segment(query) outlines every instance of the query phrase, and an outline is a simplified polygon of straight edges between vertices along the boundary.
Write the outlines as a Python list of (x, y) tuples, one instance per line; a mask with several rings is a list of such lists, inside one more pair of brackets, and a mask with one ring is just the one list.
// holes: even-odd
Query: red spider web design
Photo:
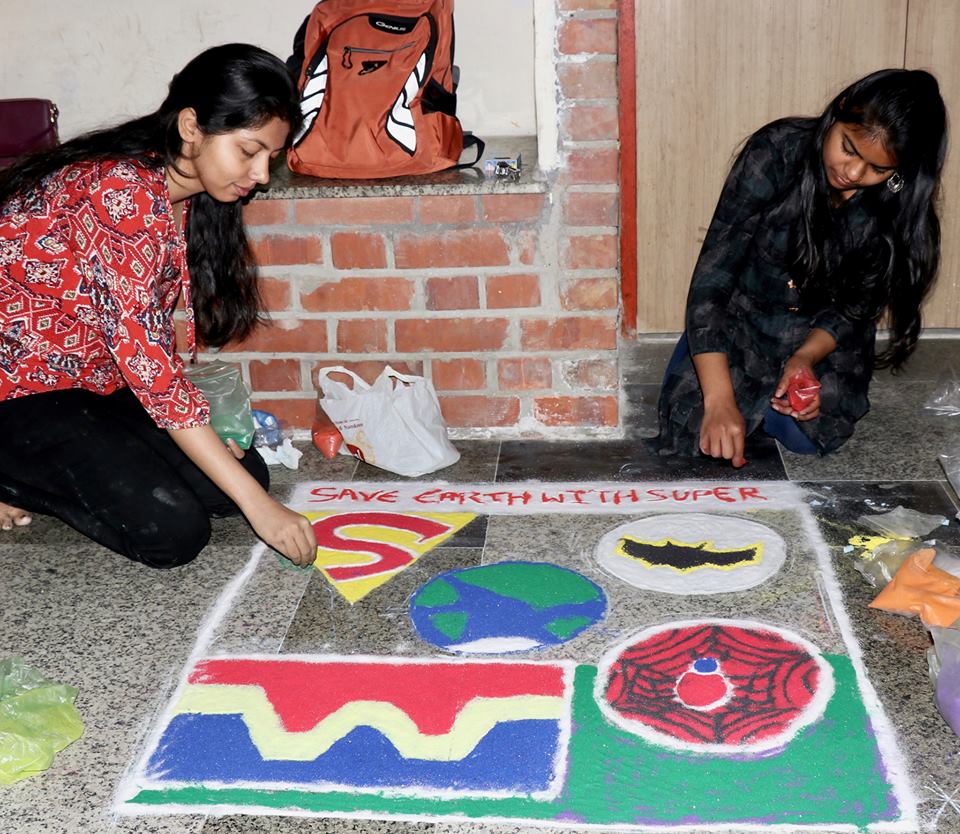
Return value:
[[(782, 733), (801, 715), (816, 693), (820, 677), (817, 661), (807, 650), (775, 632), (716, 624), (704, 624), (661, 631), (625, 649), (610, 667), (605, 696), (610, 706), (624, 718), (641, 723), (674, 739), (693, 744), (749, 745)], [(732, 697), (724, 704), (707, 712), (688, 709), (676, 697), (677, 681), (696, 659), (714, 657), (732, 689)]]

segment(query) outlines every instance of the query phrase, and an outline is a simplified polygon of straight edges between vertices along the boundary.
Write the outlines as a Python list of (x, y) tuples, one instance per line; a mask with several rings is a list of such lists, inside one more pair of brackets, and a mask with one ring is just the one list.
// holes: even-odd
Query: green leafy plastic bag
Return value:
[(0, 661), (0, 786), (46, 771), (50, 767), (54, 755), (81, 736), (85, 727), (73, 703), (78, 691), (73, 687), (45, 680), (39, 671), (25, 664), (21, 658), (11, 657)]

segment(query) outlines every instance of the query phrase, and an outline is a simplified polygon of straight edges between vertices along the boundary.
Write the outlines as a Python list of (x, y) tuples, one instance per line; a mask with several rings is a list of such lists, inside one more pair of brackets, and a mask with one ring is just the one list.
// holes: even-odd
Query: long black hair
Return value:
[[(891, 339), (876, 361), (877, 367), (900, 367), (914, 349), (921, 327), (921, 303), (933, 285), (940, 262), (940, 226), (936, 207), (947, 142), (946, 112), (937, 81), (930, 73), (920, 70), (884, 69), (860, 79), (837, 95), (816, 122), (811, 149), (801, 168), (799, 184), (800, 225), (794, 263), (804, 303), (813, 307), (831, 297), (840, 300), (869, 292), (886, 305)], [(876, 220), (880, 246), (872, 254), (860, 253), (858, 275), (831, 274), (837, 266), (841, 248), (833, 236), (835, 207), (823, 163), (823, 145), (829, 130), (837, 122), (859, 125), (870, 137), (876, 137), (897, 161), (896, 173), (904, 185), (897, 193), (883, 184), (864, 189), (861, 197)], [(848, 278), (850, 286), (836, 286)]]
[[(74, 162), (131, 159), (153, 168), (175, 167), (182, 154), (182, 141), (177, 124), (180, 111), (192, 107), (203, 134), (212, 135), (259, 127), (277, 117), (290, 125), (290, 136), (299, 128), (301, 116), (296, 85), (281, 59), (253, 45), (236, 43), (210, 48), (191, 60), (170, 82), (168, 96), (155, 112), (113, 127), (85, 134), (52, 149), (31, 156), (0, 173), (0, 205), (35, 188), (43, 178)], [(198, 337), (208, 346), (219, 346), (246, 337), (260, 320), (263, 306), (257, 284), (256, 264), (243, 227), (241, 203), (221, 203), (204, 192), (191, 197), (187, 231), (187, 254)]]

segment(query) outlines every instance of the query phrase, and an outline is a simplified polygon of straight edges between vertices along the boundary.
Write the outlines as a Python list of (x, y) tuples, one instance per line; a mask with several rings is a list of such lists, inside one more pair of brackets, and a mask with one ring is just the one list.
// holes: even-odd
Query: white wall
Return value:
[[(0, 98), (36, 97), (53, 99), (60, 108), (62, 138), (154, 110), (163, 99), (170, 77), (195, 54), (214, 44), (244, 40), (261, 46), (286, 59), (294, 32), (313, 4), (299, 0), (127, 0), (0, 0)], [(456, 62), (461, 68), (458, 114), (465, 128), (483, 136), (535, 135), (534, 64), (533, 0), (458, 0), (456, 11)]]

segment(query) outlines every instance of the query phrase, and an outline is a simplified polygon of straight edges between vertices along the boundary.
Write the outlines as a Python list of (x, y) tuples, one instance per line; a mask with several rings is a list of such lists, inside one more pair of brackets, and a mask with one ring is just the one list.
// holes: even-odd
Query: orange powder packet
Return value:
[(931, 548), (923, 548), (907, 557), (892, 579), (870, 604), (870, 607), (906, 614), (917, 614), (925, 625), (950, 627), (960, 618), (960, 579), (932, 565), (936, 552)]

